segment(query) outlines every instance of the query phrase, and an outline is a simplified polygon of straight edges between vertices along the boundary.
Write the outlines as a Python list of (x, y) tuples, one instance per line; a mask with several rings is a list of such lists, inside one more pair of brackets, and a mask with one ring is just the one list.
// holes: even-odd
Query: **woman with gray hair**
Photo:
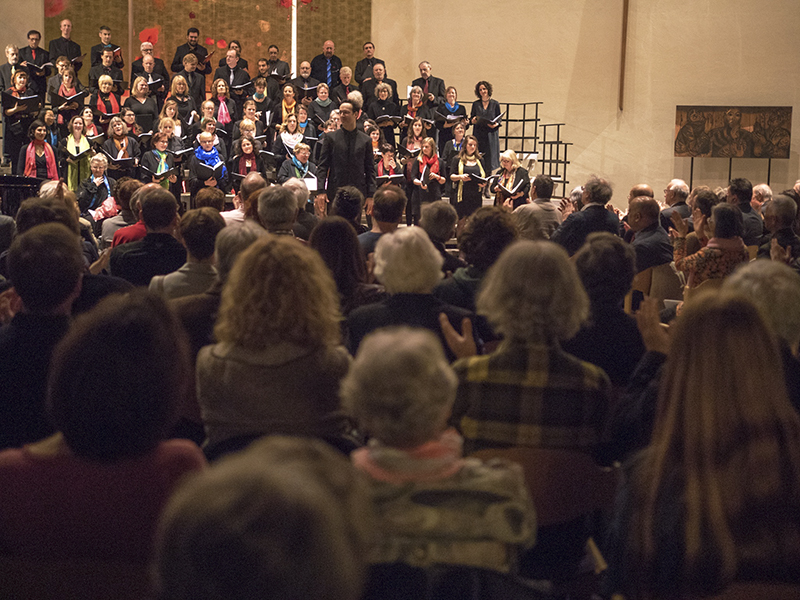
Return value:
[(535, 516), (519, 465), (497, 461), (487, 464), (475, 458), (462, 458), (462, 439), (454, 429), (447, 427), (447, 420), (455, 398), (458, 380), (445, 358), (441, 345), (432, 333), (419, 329), (399, 327), (374, 332), (366, 337), (341, 388), (342, 404), (372, 437), (369, 446), (352, 452), (351, 458), (356, 468), (367, 474), (378, 521), (378, 539), (369, 557), (372, 564), (404, 564), (422, 568), (434, 565), (458, 565), (507, 572), (514, 570), (518, 551), (535, 540)]
[(489, 269), (476, 301), (477, 309), (504, 339), (495, 352), (485, 356), (471, 356), (453, 364), (461, 382), (450, 422), (464, 434), (467, 454), (483, 448), (515, 446), (553, 447), (574, 450), (594, 450), (600, 439), (609, 405), (610, 384), (607, 376), (600, 368), (580, 360), (562, 350), (559, 343), (574, 336), (589, 315), (589, 302), (574, 265), (562, 247), (550, 242), (519, 241), (507, 248), (495, 264)]
[[(359, 307), (348, 315), (347, 324), (350, 335), (348, 346), (351, 353), (355, 355), (361, 341), (366, 334), (381, 327), (393, 325), (406, 325), (424, 328), (442, 336), (438, 317), (443, 312), (453, 327), (460, 327), (463, 319), (473, 317), (472, 312), (447, 304), (433, 296), (432, 291), (442, 275), (443, 258), (422, 228), (408, 227), (384, 235), (378, 240), (375, 250), (375, 262), (374, 273), (379, 282), (383, 284), (390, 297), (379, 303)], [(455, 358), (454, 354), (448, 353), (451, 360)]]

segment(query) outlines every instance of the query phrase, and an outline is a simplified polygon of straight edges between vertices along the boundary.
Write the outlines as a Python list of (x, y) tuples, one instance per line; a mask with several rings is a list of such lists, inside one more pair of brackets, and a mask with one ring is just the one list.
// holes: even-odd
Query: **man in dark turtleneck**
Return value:
[(341, 129), (326, 134), (324, 139), (317, 171), (318, 179), (318, 189), (325, 191), (316, 197), (315, 204), (318, 211), (324, 214), (328, 198), (332, 198), (339, 187), (350, 185), (359, 189), (366, 199), (367, 213), (371, 212), (372, 198), (376, 188), (376, 178), (371, 138), (357, 127), (355, 110), (351, 102), (345, 101), (340, 104)]

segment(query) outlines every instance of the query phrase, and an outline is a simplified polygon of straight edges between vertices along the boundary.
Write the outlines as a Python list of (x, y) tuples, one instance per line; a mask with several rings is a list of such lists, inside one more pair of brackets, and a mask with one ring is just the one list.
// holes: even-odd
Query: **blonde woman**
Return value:
[(136, 119), (136, 123), (141, 127), (143, 132), (152, 132), (155, 124), (158, 119), (158, 110), (155, 97), (150, 95), (150, 90), (145, 77), (138, 76), (134, 81), (131, 90), (131, 94), (122, 106), (129, 108), (134, 112)]
[[(455, 205), (459, 216), (459, 220), (465, 219), (481, 206), (482, 200), (481, 191), (485, 185), (486, 174), (478, 152), (478, 141), (475, 136), (469, 135), (464, 138), (461, 150), (453, 161), (450, 170), (450, 179), (454, 184), (453, 188), (456, 201)], [(473, 178), (472, 176), (480, 177), (481, 179)]]
[(77, 192), (82, 182), (89, 177), (90, 169), (91, 147), (85, 135), (85, 124), (82, 116), (74, 115), (67, 125), (68, 135), (59, 145), (59, 154), (62, 165), (61, 173), (66, 173), (66, 182), (70, 191)]
[[(339, 382), (349, 367), (350, 357), (340, 343), (339, 297), (331, 274), (317, 252), (289, 237), (269, 236), (253, 243), (238, 259), (222, 292), (222, 299), (214, 334), (219, 343), (201, 349), (197, 363), (197, 393), (208, 438), (209, 451), (233, 439), (279, 433), (322, 437), (331, 431), (332, 416), (339, 408), (338, 392)], [(273, 187), (262, 191), (259, 205), (284, 200), (274, 195), (288, 194), (291, 206), (296, 207), (294, 195), (284, 187)]]
[(514, 150), (509, 149), (500, 154), (500, 160), (501, 170), (496, 181), (492, 185), (491, 191), (495, 194), (494, 205), (503, 207), (512, 210), (526, 203), (530, 188), (530, 180), (527, 170), (522, 167)]

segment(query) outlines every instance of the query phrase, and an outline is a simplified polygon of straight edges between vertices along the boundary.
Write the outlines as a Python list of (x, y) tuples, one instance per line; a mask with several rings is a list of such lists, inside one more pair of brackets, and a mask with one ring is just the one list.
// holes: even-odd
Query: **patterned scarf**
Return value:
[[(167, 153), (158, 151), (154, 149), (152, 152), (157, 158), (159, 162), (156, 171), (156, 175), (163, 173), (169, 169), (167, 161)], [(168, 189), (169, 185), (169, 181), (166, 177), (164, 180), (160, 182), (160, 186), (165, 189)]]
[(218, 116), (217, 121), (223, 126), (228, 124), (232, 122), (231, 117), (227, 108), (226, 98), (223, 96), (219, 96), (218, 99), (220, 102), (218, 112)]
[(309, 168), (309, 164), (307, 161), (305, 165), (303, 165), (296, 156), (292, 155), (291, 159), (297, 173), (297, 177), (301, 179), (305, 178), (308, 172)]
[[(69, 189), (74, 192), (78, 191), (81, 182), (89, 177), (90, 171), (90, 160), (88, 156), (84, 156), (77, 164), (68, 164), (67, 169), (67, 184)], [(90, 148), (88, 141), (84, 135), (81, 136), (79, 143), (76, 143), (72, 133), (67, 137), (66, 144), (67, 150), (74, 155), (84, 152)]]
[(296, 114), (296, 110), (297, 104), (296, 100), (291, 103), (292, 104), (287, 104), (285, 99), (281, 102), (282, 110), (282, 122), (286, 122), (288, 116), (292, 114)]
[[(479, 167), (481, 177), (485, 177), (485, 172), (483, 166), (481, 162), (476, 155), (472, 157), (464, 157), (469, 159), (473, 159), (477, 162), (477, 166)], [(464, 183), (463, 181), (458, 181), (457, 201), (458, 203), (462, 202), (463, 187)], [(463, 176), (465, 164), (464, 160), (459, 160), (458, 174)]]

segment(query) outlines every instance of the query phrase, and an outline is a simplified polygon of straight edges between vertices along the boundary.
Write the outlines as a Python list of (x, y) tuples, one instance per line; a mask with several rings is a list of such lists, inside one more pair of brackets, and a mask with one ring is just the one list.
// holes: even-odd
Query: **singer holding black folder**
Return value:
[(227, 170), (214, 143), (214, 136), (208, 132), (202, 132), (199, 137), (200, 146), (196, 148), (190, 164), (189, 185), (192, 199), (204, 187), (217, 187), (226, 192), (229, 188), (229, 179)]
[(74, 192), (78, 191), (82, 181), (89, 177), (90, 171), (91, 146), (85, 134), (85, 126), (82, 116), (76, 114), (68, 123), (68, 136), (60, 142), (58, 155), (61, 163), (61, 172), (66, 174), (66, 182), (69, 189)]
[(169, 140), (169, 136), (165, 133), (160, 132), (153, 135), (151, 139), (151, 145), (153, 149), (146, 152), (142, 155), (140, 166), (140, 177), (143, 183), (156, 183), (165, 189), (169, 189), (171, 183), (177, 182), (177, 175), (173, 173), (165, 177), (160, 174), (171, 171), (174, 166), (174, 156), (167, 151)]
[(407, 220), (411, 220), (414, 225), (418, 225), (422, 205), (440, 200), (442, 195), (442, 187), (446, 181), (442, 174), (444, 170), (439, 159), (435, 142), (432, 137), (427, 137), (423, 140), (421, 153), (411, 164), (411, 175), (413, 188), (411, 196), (411, 210), (407, 212)]
[(384, 82), (380, 82), (374, 87), (374, 92), (377, 98), (368, 105), (367, 114), (370, 119), (373, 119), (382, 130), (385, 141), (393, 148), (395, 147), (395, 135), (394, 133), (395, 123), (387, 120), (381, 121), (381, 118), (400, 116), (400, 110), (395, 102), (391, 98), (391, 89), (390, 85)]
[(155, 124), (158, 118), (158, 109), (156, 99), (149, 95), (150, 89), (146, 79), (139, 75), (133, 83), (130, 97), (127, 98), (123, 106), (132, 110), (135, 115), (136, 123), (141, 127), (143, 132), (152, 131)]
[(477, 138), (469, 134), (464, 140), (461, 151), (459, 152), (458, 157), (454, 159), (450, 169), (450, 179), (453, 183), (453, 194), (455, 201), (455, 206), (459, 217), (459, 221), (462, 222), (482, 205), (481, 189), (485, 186), (486, 172), (481, 162), (478, 150), (479, 146)]
[(18, 157), (16, 174), (28, 177), (36, 177), (42, 179), (58, 180), (59, 176), (54, 149), (45, 140), (47, 133), (47, 126), (43, 121), (35, 120), (31, 124), (28, 130), (28, 134), (31, 141), (21, 149)]
[[(73, 117), (81, 112), (84, 104), (84, 97), (72, 98), (84, 91), (82, 84), (77, 80), (75, 71), (71, 67), (67, 67), (64, 71), (61, 78), (61, 82), (58, 88), (55, 92), (51, 91), (51, 100), (58, 113), (58, 121), (63, 137), (67, 135), (67, 125)], [(68, 99), (66, 102), (59, 99)], [(61, 104), (56, 105), (59, 101)]]
[(12, 85), (7, 91), (3, 92), (3, 110), (4, 154), (10, 159), (13, 173), (17, 172), (19, 153), (28, 140), (28, 129), (36, 117), (39, 107), (39, 100), (37, 95), (31, 100), (21, 100), (34, 94), (28, 88), (28, 73), (21, 70), (15, 72), (12, 76)]
[(491, 98), (493, 90), (492, 85), (486, 81), (479, 81), (475, 87), (475, 94), (478, 99), (472, 105), (470, 120), (473, 125), (473, 134), (477, 138), (479, 146), (484, 154), (482, 161), (485, 169), (489, 172), (499, 168), (499, 122), (491, 122), (501, 116), (500, 104)]
[[(104, 143), (102, 148), (110, 160), (109, 169), (117, 180), (125, 176), (129, 177), (136, 178), (137, 168), (137, 163), (141, 153), (139, 145), (136, 139), (128, 135), (129, 131), (128, 127), (124, 120), (118, 116), (111, 119), (108, 130), (108, 138)], [(119, 159), (134, 159), (134, 164), (122, 166), (113, 162)]]
[(496, 182), (492, 183), (491, 191), (495, 193), (494, 206), (502, 206), (509, 209), (514, 209), (526, 203), (530, 189), (530, 178), (526, 169), (522, 167), (514, 150), (509, 149), (500, 154), (500, 164), (502, 169)]
[(98, 91), (93, 94), (90, 99), (89, 106), (97, 117), (97, 121), (104, 132), (107, 132), (108, 125), (112, 117), (119, 114), (122, 106), (120, 97), (112, 91), (113, 83), (112, 78), (107, 75), (101, 75), (98, 81)]

